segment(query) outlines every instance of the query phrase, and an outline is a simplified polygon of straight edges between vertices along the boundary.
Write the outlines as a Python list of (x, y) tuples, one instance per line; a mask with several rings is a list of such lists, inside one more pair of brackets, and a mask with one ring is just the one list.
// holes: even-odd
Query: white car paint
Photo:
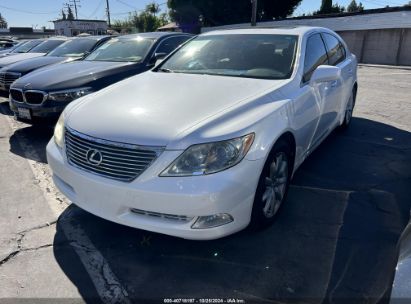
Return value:
[[(334, 128), (343, 123), (346, 107), (356, 82), (357, 61), (346, 46), (346, 59), (335, 68), (339, 76), (337, 80), (326, 81), (325, 74), (330, 68), (316, 71), (321, 82), (302, 83), (304, 57), (307, 37), (315, 33), (324, 32), (339, 36), (325, 28), (300, 27), (285, 29), (247, 29), (209, 32), (203, 35), (268, 34), (289, 34), (298, 35), (298, 46), (293, 73), (289, 79), (274, 80), (219, 76), (148, 72), (133, 77), (71, 103), (63, 113), (66, 126), (88, 136), (111, 141), (146, 146), (164, 146), (164, 151), (138, 178), (129, 183), (108, 179), (83, 170), (68, 164), (66, 153), (51, 140), (47, 148), (48, 161), (58, 188), (71, 200), (85, 210), (109, 220), (133, 227), (190, 239), (214, 239), (239, 231), (249, 224), (257, 184), (269, 153), (280, 136), (288, 132), (294, 137), (296, 146), (293, 172)], [(159, 177), (162, 172), (191, 145), (230, 139), (243, 136), (251, 133), (255, 134), (254, 142), (244, 159), (236, 165), (223, 171), (205, 176)], [(218, 227), (203, 229), (191, 229), (198, 216), (212, 215), (220, 213), (230, 214), (234, 221)], [(132, 213), (131, 208), (157, 213), (187, 216), (193, 220), (184, 223)]]

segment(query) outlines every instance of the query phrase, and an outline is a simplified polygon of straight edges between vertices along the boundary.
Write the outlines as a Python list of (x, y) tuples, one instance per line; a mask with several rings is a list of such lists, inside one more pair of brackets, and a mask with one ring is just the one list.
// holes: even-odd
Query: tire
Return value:
[[(250, 227), (258, 230), (267, 227), (273, 223), (278, 212), (282, 204), (285, 200), (288, 192), (291, 176), (293, 164), (293, 154), (290, 145), (285, 141), (281, 140), (275, 144), (263, 168), (255, 194), (251, 217)], [(280, 167), (276, 166), (280, 162)]]
[(347, 103), (345, 111), (343, 123), (340, 126), (340, 130), (344, 130), (348, 128), (351, 122), (354, 109), (355, 105), (356, 97), (356, 92), (357, 91), (353, 90), (348, 102)]

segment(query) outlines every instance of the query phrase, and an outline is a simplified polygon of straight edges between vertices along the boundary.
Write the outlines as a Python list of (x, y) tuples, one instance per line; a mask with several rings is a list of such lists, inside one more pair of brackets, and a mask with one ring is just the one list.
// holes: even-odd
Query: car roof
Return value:
[(202, 34), (203, 35), (225, 35), (246, 34), (273, 34), (294, 35), (298, 35), (300, 36), (313, 31), (330, 31), (327, 29), (319, 27), (305, 26), (280, 26), (278, 27), (269, 27), (265, 28), (261, 27), (249, 28), (240, 28), (226, 29), (210, 31)]
[(77, 37), (73, 37), (70, 39), (74, 40), (89, 39), (96, 40), (96, 41), (109, 38), (115, 37), (117, 36), (105, 35), (95, 35), (93, 36), (87, 36)]
[[(70, 40), (70, 38), (69, 37), (61, 36), (54, 36), (56, 37), (52, 37), (44, 39), (44, 41), (53, 40)], [(40, 40), (42, 39), (37, 39)]]
[(139, 37), (145, 38), (158, 39), (169, 36), (179, 36), (181, 35), (188, 36), (186, 35), (191, 36), (193, 35), (188, 33), (174, 32), (148, 32), (144, 33), (132, 34), (129, 35), (119, 36), (116, 38), (123, 39), (133, 39)]

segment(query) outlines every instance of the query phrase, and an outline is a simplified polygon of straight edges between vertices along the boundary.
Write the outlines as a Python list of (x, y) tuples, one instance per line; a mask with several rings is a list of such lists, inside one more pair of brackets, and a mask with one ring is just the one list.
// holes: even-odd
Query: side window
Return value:
[(308, 38), (306, 48), (305, 58), (304, 63), (304, 71), (303, 82), (308, 82), (310, 79), (315, 69), (319, 66), (323, 64), (328, 64), (328, 59), (326, 49), (323, 41), (320, 34), (314, 34)]
[(161, 42), (156, 51), (156, 53), (164, 53), (168, 54), (170, 53), (180, 45), (190, 38), (190, 36), (178, 36), (180, 37), (175, 37), (167, 38), (162, 42)]
[(323, 36), (326, 44), (328, 48), (328, 55), (330, 63), (330, 65), (336, 65), (345, 60), (345, 51), (344, 47), (340, 41), (335, 37), (332, 35), (323, 32)]

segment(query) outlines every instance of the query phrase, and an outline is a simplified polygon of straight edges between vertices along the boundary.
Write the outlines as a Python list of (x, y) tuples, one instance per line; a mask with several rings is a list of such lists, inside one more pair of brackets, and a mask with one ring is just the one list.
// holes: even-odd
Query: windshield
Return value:
[(85, 60), (94, 61), (104, 61), (127, 62), (141, 62), (149, 51), (155, 40), (151, 39), (139, 38), (133, 39), (113, 39), (109, 41), (91, 53)]
[(179, 50), (166, 61), (157, 71), (199, 74), (217, 75), (269, 79), (282, 79), (289, 78), (292, 73), (298, 37), (294, 35), (252, 34), (234, 34), (230, 35), (220, 35), (200, 36), (191, 41)]
[(65, 57), (80, 57), (82, 56), (93, 48), (97, 41), (94, 39), (85, 39), (81, 38), (81, 39), (77, 38), (66, 42), (59, 46), (48, 54), (48, 56)]
[(47, 53), (54, 49), (58, 46), (65, 42), (67, 40), (63, 40), (51, 39), (52, 40), (47, 40), (43, 42), (37, 46), (30, 50), (30, 53)]
[(30, 40), (32, 41), (28, 41), (24, 42), (13, 50), (13, 53), (25, 53), (32, 49), (34, 47), (38, 45), (43, 42), (45, 41), (43, 40)]

